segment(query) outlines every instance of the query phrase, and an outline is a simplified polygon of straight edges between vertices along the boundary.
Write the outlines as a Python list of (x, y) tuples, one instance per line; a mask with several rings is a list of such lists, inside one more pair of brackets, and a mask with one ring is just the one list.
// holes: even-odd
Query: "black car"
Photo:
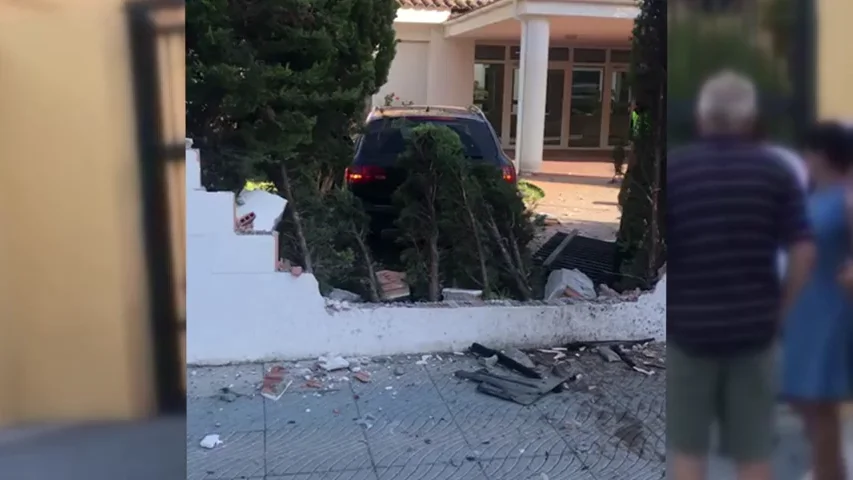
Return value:
[(402, 128), (410, 129), (423, 124), (445, 125), (458, 134), (462, 142), (465, 155), (473, 162), (491, 164), (502, 173), (504, 179), (514, 185), (517, 181), (516, 171), (512, 162), (503, 151), (496, 133), (482, 112), (476, 107), (404, 106), (377, 108), (368, 116), (365, 132), (357, 141), (355, 157), (352, 164), (346, 171), (346, 183), (355, 196), (360, 198), (370, 216), (381, 224), (378, 228), (388, 227), (397, 214), (392, 203), (392, 195), (405, 179), (406, 173), (397, 167), (397, 158), (406, 149)]

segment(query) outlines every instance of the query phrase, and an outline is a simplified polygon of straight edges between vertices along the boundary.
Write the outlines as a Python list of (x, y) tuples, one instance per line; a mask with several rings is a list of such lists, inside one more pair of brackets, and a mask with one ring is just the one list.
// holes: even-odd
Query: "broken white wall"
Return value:
[(558, 344), (570, 341), (612, 339), (665, 338), (665, 281), (653, 292), (643, 295), (635, 302), (585, 302), (566, 305), (541, 303), (521, 306), (490, 305), (454, 307), (434, 305), (391, 306), (383, 305), (351, 305), (347, 308), (330, 309), (321, 295), (315, 278), (308, 274), (298, 276), (276, 271), (276, 238), (272, 235), (239, 235), (234, 230), (235, 211), (234, 196), (231, 192), (206, 192), (200, 187), (199, 151), (187, 148), (187, 362), (197, 364), (212, 364), (315, 357), (331, 352), (347, 355), (378, 355), (459, 350), (476, 341), (494, 347), (514, 346), (529, 347)]

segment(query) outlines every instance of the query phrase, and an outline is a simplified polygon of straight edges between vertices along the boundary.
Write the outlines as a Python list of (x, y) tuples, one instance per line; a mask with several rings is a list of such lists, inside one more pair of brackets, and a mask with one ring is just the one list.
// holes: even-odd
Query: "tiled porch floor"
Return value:
[(580, 234), (613, 241), (618, 227), (620, 215), (617, 202), (620, 183), (610, 183), (613, 177), (613, 163), (598, 161), (562, 161), (546, 160), (543, 164), (542, 172), (531, 175), (523, 175), (522, 178), (543, 189), (546, 195), (536, 207), (536, 211), (559, 219), (562, 223), (556, 230), (563, 231), (578, 229)]

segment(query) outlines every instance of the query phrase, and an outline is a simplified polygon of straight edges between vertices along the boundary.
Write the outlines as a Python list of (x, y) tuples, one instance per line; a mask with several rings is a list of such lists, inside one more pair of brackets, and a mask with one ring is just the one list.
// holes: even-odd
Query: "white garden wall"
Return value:
[[(188, 147), (187, 154), (187, 362), (197, 364), (210, 364), (314, 357), (331, 352), (347, 355), (377, 355), (460, 350), (475, 342), (497, 347), (512, 345), (526, 347), (558, 344), (575, 340), (665, 338), (665, 282), (635, 302), (508, 306), (498, 304), (479, 306), (414, 305), (410, 306), (332, 304), (320, 296), (315, 278), (307, 274), (296, 277), (289, 273), (276, 271), (276, 238), (270, 234), (245, 235), (234, 233), (235, 209), (233, 193), (207, 192), (200, 187), (199, 152)], [(254, 211), (265, 225), (272, 213), (265, 213), (263, 220), (258, 211), (274, 212), (275, 207), (266, 196), (257, 212), (254, 197), (238, 208), (242, 211)]]

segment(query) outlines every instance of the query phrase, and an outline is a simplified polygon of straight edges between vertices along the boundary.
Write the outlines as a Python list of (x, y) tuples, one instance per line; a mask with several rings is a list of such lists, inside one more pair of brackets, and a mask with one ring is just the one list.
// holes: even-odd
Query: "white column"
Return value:
[[(526, 39), (528, 30), (526, 21), (521, 20), (521, 35), (520, 50), (518, 84), (517, 86), (519, 94), (516, 106), (516, 133), (514, 149), (514, 163), (516, 171), (520, 171), (521, 167), (520, 157), (522, 150), (521, 126), (523, 125), (523, 94), (524, 76), (522, 73), (525, 69), (525, 63), (526, 55), (523, 53), (528, 43)], [(514, 73), (514, 66), (511, 70), (511, 82), (515, 82)], [(510, 91), (512, 87), (512, 83), (510, 83), (510, 87)]]
[(549, 39), (549, 20), (545, 17), (522, 17), (523, 32), (520, 56), (520, 96), (517, 135), (517, 155), (520, 172), (540, 172), (543, 156), (544, 135), (547, 83)]

